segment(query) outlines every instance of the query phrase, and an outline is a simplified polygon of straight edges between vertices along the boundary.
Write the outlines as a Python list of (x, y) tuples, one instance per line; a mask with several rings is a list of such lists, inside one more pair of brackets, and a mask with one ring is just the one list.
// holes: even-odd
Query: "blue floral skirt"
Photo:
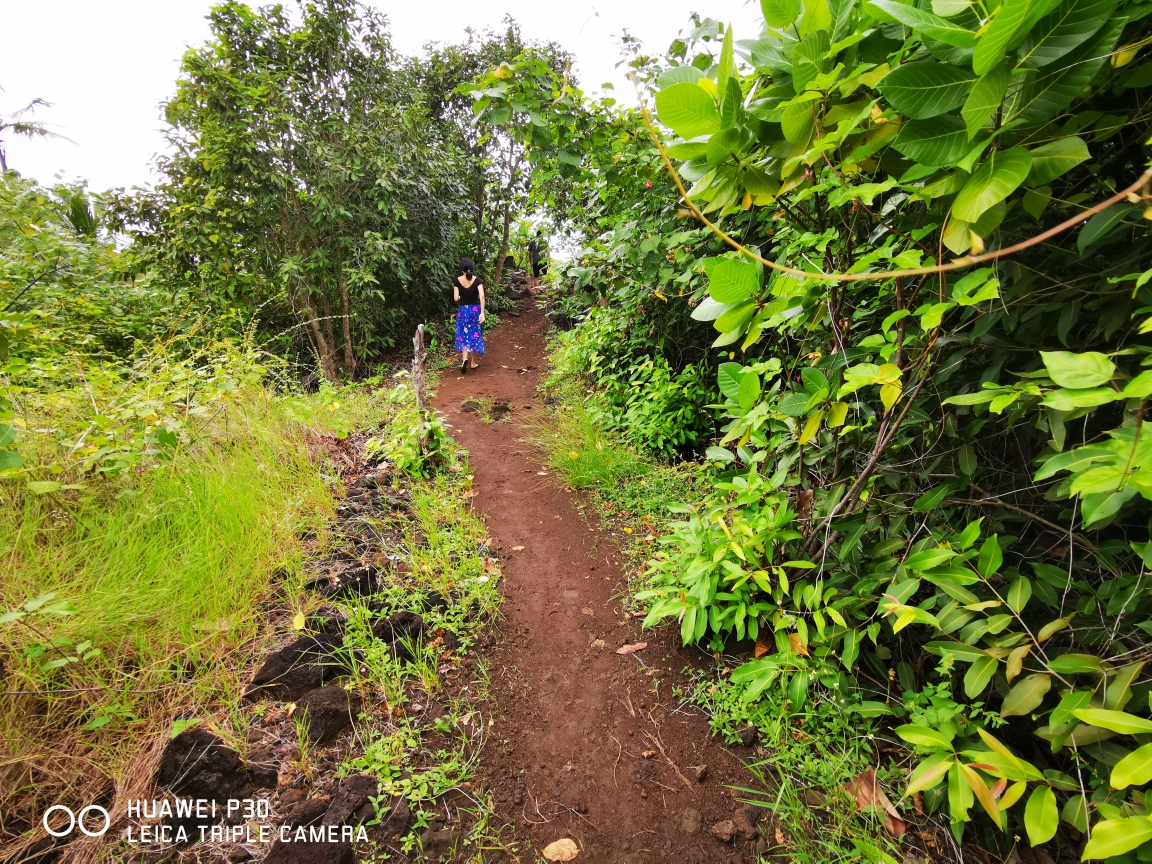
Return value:
[(480, 305), (462, 305), (458, 307), (455, 345), (456, 351), (461, 352), (465, 350), (481, 356), (484, 356), (483, 327), (479, 320), (481, 309)]

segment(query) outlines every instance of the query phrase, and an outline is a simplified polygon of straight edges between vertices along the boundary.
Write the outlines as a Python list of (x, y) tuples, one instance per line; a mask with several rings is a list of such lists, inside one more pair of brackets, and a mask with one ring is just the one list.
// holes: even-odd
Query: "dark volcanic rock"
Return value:
[(284, 823), (293, 827), (304, 826), (318, 824), (330, 806), (329, 798), (319, 797), (321, 798), (308, 798), (300, 801), (287, 808), (283, 815)]
[(268, 656), (252, 680), (248, 698), (258, 698), (265, 693), (280, 699), (296, 699), (309, 691), (317, 688), (347, 672), (347, 655), (342, 651), (343, 637), (338, 634), (321, 633), (303, 636)]
[(353, 723), (361, 708), (361, 700), (359, 696), (351, 693), (338, 686), (329, 686), (310, 691), (297, 701), (297, 711), (307, 714), (308, 732), (309, 740), (315, 744), (328, 743)]
[(332, 797), (330, 805), (323, 819), (323, 824), (327, 825), (364, 821), (359, 818), (351, 818), (367, 804), (371, 812), (375, 812), (368, 799), (378, 794), (379, 782), (375, 778), (365, 775), (356, 775), (342, 779)]
[(326, 597), (370, 596), (379, 590), (379, 568), (373, 565), (353, 568), (331, 576), (320, 577), (308, 583), (307, 588)]
[(251, 780), (238, 753), (224, 746), (221, 739), (202, 728), (194, 728), (183, 732), (170, 741), (163, 752), (155, 779), (159, 786), (181, 797), (207, 799), (222, 802), (230, 798), (241, 799), (251, 796)]
[(402, 611), (393, 614), (375, 623), (372, 628), (375, 637), (385, 642), (394, 643), (405, 638), (414, 638), (422, 635), (426, 628), (424, 620), (419, 614), (408, 611)]
[[(221, 739), (202, 728), (194, 728), (183, 732), (168, 743), (161, 758), (155, 777), (157, 784), (178, 797), (211, 800), (221, 804), (229, 799), (243, 799), (252, 797), (252, 779), (245, 768), (239, 754), (224, 746)], [(168, 821), (175, 833), (182, 826), (190, 839), (198, 837), (200, 828), (215, 825), (220, 821), (221, 816), (201, 818), (193, 814), (183, 817), (172, 816)]]
[(278, 839), (272, 846), (267, 856), (263, 859), (265, 864), (355, 864), (355, 857), (351, 844), (346, 842), (331, 843), (323, 842), (295, 842), (283, 843)]

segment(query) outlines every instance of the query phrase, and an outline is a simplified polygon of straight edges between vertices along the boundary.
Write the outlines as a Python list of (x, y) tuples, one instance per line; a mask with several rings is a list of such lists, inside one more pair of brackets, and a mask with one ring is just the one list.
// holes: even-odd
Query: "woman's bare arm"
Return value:
[(485, 313), (485, 295), (483, 283), (480, 283), (478, 287), (478, 291), (481, 309), (479, 319), (480, 323), (484, 323)]
[(453, 288), (454, 302), (458, 304), (460, 300), (459, 286), (458, 281), (453, 281)]

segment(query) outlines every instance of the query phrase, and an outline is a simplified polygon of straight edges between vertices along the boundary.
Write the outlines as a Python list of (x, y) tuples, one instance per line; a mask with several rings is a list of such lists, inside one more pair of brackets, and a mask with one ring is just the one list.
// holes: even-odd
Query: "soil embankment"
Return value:
[[(548, 320), (526, 299), (519, 312), (490, 332), (480, 368), (461, 376), (458, 369), (445, 372), (435, 403), (453, 425), (455, 438), (469, 450), (476, 507), (499, 546), (504, 577), (503, 640), (490, 654), (490, 671), (498, 709), (483, 756), (483, 782), (494, 791), (497, 812), (537, 853), (552, 842), (569, 836), (580, 847), (579, 862), (708, 862), (752, 860), (766, 845), (755, 823), (762, 809), (741, 806), (727, 786), (748, 784), (738, 758), (752, 756), (751, 748), (724, 749), (712, 737), (705, 717), (688, 705), (681, 709), (673, 687), (688, 683), (680, 672), (692, 658), (676, 646), (673, 630), (641, 633), (639, 619), (629, 618), (618, 599), (626, 582), (611, 538), (587, 524), (574, 507), (574, 496), (530, 444), (525, 424), (546, 409), (535, 390), (544, 365)], [(648, 647), (626, 656), (616, 650), (643, 641)], [(493, 400), (494, 411), (476, 411)]]

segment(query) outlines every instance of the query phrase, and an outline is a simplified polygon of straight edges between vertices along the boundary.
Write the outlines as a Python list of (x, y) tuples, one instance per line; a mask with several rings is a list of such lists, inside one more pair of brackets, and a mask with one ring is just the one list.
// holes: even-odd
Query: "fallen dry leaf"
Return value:
[(847, 790), (854, 799), (861, 810), (874, 810), (878, 804), (884, 811), (884, 827), (893, 838), (900, 838), (907, 830), (906, 825), (876, 780), (875, 769), (868, 769), (855, 778), (848, 781), (846, 785)]
[(624, 644), (621, 648), (617, 649), (615, 653), (621, 655), (629, 655), (646, 648), (648, 643), (644, 642), (638, 642), (640, 643), (628, 644)]
[(791, 633), (788, 637), (791, 648), (794, 653), (804, 656), (809, 656), (808, 650), (801, 635), (797, 633)]
[(563, 838), (548, 845), (542, 852), (544, 858), (551, 862), (568, 862), (574, 860), (580, 852), (575, 843), (570, 838)]
[(769, 653), (771, 653), (775, 646), (762, 641), (766, 635), (762, 632), (761, 632), (757, 639), (754, 650), (754, 659), (759, 659)]
[(548, 472), (543, 471), (539, 471), (535, 473), (540, 476), (547, 476)]
[(606, 650), (606, 644), (604, 640), (600, 639), (594, 639), (590, 644), (590, 648), (597, 650)]
[(594, 610), (590, 607), (583, 607), (581, 610), (582, 614), (589, 616), (594, 617)]
[(649, 759), (653, 758), (656, 754), (656, 750), (645, 750), (642, 754), (644, 759)]
[(523, 551), (526, 547), (522, 545), (517, 545), (519, 546), (514, 546), (512, 547), (512, 551)]

